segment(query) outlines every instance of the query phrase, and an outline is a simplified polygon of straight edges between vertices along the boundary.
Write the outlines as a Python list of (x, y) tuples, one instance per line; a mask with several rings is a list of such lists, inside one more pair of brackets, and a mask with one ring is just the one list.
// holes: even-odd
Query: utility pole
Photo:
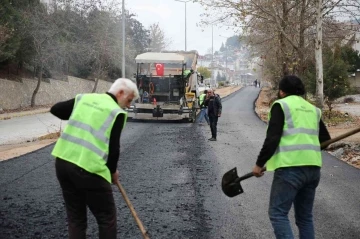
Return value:
[(228, 51), (228, 46), (226, 46), (225, 49), (225, 67), (227, 70), (227, 65)]
[(183, 2), (185, 5), (185, 51), (187, 51), (187, 10), (186, 3), (192, 1), (190, 0), (185, 1), (181, 0), (173, 0), (179, 2)]
[(122, 54), (123, 52), (122, 59), (122, 78), (125, 78), (125, 42), (126, 38), (125, 31), (125, 0), (122, 0), (122, 35), (123, 39), (122, 44)]
[(211, 87), (211, 83), (215, 81), (216, 83), (216, 80), (214, 74), (214, 69), (213, 71), (214, 65), (214, 57), (213, 42), (213, 23), (212, 25), (212, 54), (211, 69), (211, 76), (212, 74), (211, 80), (212, 80), (214, 81), (210, 81), (210, 85)]
[(186, 12), (187, 8), (186, 9), (187, 4), (186, 3), (188, 2), (185, 2), (185, 51), (187, 51), (187, 16)]
[(213, 24), (212, 27), (212, 64), (213, 62), (213, 54), (214, 56), (213, 47)]
[[(225, 44), (225, 74), (226, 76), (228, 71), (227, 70), (227, 65), (228, 59), (227, 61), (228, 55), (228, 47), (226, 43)], [(226, 36), (218, 35), (221, 37), (228, 39), (230, 37), (224, 37)]]

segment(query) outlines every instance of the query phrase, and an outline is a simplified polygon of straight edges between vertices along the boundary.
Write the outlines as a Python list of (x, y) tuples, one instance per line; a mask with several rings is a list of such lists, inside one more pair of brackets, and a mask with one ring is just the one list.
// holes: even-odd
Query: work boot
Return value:
[(213, 137), (208, 140), (210, 141), (217, 141), (215, 137), (214, 139)]

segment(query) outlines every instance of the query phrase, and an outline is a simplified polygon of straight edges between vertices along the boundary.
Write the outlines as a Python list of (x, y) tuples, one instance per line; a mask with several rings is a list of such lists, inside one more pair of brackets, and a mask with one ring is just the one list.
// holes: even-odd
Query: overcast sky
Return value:
[[(125, 0), (125, 7), (132, 13), (137, 14), (136, 19), (142, 23), (147, 28), (153, 23), (159, 22), (160, 26), (163, 30), (168, 38), (172, 39), (172, 44), (170, 45), (169, 50), (185, 50), (185, 3), (174, 1), (176, 0)], [(187, 50), (197, 50), (202, 55), (206, 54), (209, 48), (211, 48), (212, 42), (211, 26), (203, 28), (197, 27), (196, 24), (201, 22), (200, 14), (204, 12), (204, 10), (200, 4), (191, 1), (186, 4), (187, 6)], [(220, 49), (221, 43), (226, 41), (226, 38), (219, 36), (220, 35), (227, 37), (234, 35), (234, 30), (227, 30), (226, 27), (218, 27), (214, 26), (214, 51)]]

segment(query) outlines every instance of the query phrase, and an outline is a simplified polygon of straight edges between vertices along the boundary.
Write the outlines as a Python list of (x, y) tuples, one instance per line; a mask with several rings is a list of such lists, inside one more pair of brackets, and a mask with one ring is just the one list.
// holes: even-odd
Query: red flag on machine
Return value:
[(164, 74), (164, 64), (158, 63), (156, 63), (155, 66), (157, 75), (159, 76), (163, 76)]

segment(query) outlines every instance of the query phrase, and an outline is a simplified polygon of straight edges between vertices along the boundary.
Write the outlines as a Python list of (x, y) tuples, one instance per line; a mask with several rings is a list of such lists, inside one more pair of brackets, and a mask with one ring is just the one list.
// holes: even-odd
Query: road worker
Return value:
[(200, 114), (198, 120), (199, 125), (201, 125), (204, 118), (205, 118), (206, 121), (208, 125), (210, 125), (209, 120), (207, 113), (207, 107), (204, 105), (207, 94), (207, 90), (204, 90), (203, 94), (200, 95), (199, 98)]
[(132, 101), (139, 98), (139, 93), (135, 84), (130, 79), (120, 78), (112, 84), (108, 92), (100, 94), (93, 93), (85, 94), (78, 94), (75, 98), (55, 104), (49, 112), (62, 120), (69, 120), (51, 154), (56, 157), (55, 165), (57, 178), (61, 186), (68, 219), (69, 239), (85, 239), (87, 224), (87, 206), (95, 217), (99, 227), (99, 238), (105, 238), (109, 239), (116, 238), (117, 228), (116, 209), (112, 192), (111, 184), (118, 181), (119, 173), (117, 169), (117, 163), (119, 158), (120, 136), (127, 119), (127, 113), (124, 109), (129, 108)]
[(287, 75), (279, 82), (279, 99), (273, 103), (269, 116), (269, 121), (266, 138), (257, 160), (256, 164), (253, 169), (253, 174), (258, 177), (264, 175), (261, 171), (265, 163), (267, 171), (275, 171), (271, 188), (269, 208), (268, 212), (270, 219), (276, 238), (285, 238), (289, 239), (294, 238), (288, 217), (289, 210), (294, 204), (295, 218), (296, 224), (299, 230), (299, 235), (301, 239), (314, 239), (313, 213), (312, 213), (316, 189), (319, 183), (320, 177), (320, 169), (322, 165), (321, 148), (320, 143), (330, 139), (330, 136), (321, 118), (321, 111), (301, 97), (305, 92), (305, 88), (301, 80), (297, 76)]

